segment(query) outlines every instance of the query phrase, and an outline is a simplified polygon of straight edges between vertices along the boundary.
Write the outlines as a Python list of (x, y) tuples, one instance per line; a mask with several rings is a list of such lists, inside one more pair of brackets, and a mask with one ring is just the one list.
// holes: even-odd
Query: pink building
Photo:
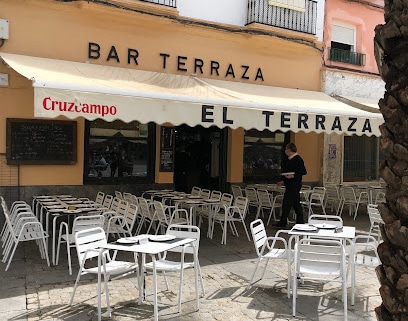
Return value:
[[(338, 99), (355, 107), (374, 112), (378, 112), (378, 100), (384, 96), (384, 83), (379, 75), (374, 54), (374, 30), (376, 25), (384, 23), (384, 0), (365, 1), (327, 0), (325, 8), (325, 19), (323, 35), (324, 46), (322, 76), (322, 91)], [(379, 150), (379, 139), (375, 137), (336, 135), (325, 135), (324, 144), (324, 182), (370, 181), (379, 179), (378, 168), (381, 158)], [(329, 148), (337, 150), (336, 158), (330, 157)]]

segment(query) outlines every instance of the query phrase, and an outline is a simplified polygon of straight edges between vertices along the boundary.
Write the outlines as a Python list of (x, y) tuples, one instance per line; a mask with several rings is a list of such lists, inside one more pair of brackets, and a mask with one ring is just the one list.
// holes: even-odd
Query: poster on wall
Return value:
[(160, 134), (160, 172), (170, 172), (174, 171), (174, 153), (175, 135), (175, 131), (174, 127), (170, 127), (162, 126)]
[(336, 157), (336, 144), (329, 144), (329, 158), (331, 159), (335, 159)]

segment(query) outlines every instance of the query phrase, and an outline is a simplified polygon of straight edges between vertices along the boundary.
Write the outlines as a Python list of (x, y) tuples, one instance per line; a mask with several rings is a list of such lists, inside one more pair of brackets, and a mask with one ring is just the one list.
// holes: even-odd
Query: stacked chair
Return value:
[(48, 267), (50, 264), (47, 249), (47, 245), (46, 240), (48, 236), (44, 231), (42, 225), (31, 209), (31, 208), (27, 203), (19, 201), (15, 202), (9, 209), (3, 197), (0, 197), (3, 213), (5, 217), (5, 225), (1, 234), (3, 253), (3, 263), (7, 263), (5, 270), (6, 272), (8, 270), (16, 250), (20, 242), (32, 241), (36, 241), (42, 258), (47, 260)]

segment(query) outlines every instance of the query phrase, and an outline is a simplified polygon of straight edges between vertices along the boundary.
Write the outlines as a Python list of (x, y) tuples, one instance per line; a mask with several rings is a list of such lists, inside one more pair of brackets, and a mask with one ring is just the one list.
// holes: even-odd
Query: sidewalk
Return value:
[[(241, 225), (239, 238), (228, 233), (226, 245), (221, 245), (221, 228), (216, 226), (212, 241), (206, 237), (206, 226), (203, 226), (199, 254), (206, 294), (200, 301), (200, 312), (195, 311), (193, 271), (186, 271), (181, 314), (177, 313), (178, 278), (168, 278), (170, 291), (165, 291), (164, 277), (158, 277), (159, 320), (231, 320), (309, 320), (330, 321), (343, 320), (343, 305), (341, 301), (341, 289), (339, 283), (331, 283), (323, 285), (306, 283), (300, 287), (297, 304), (297, 318), (292, 317), (292, 299), (288, 299), (286, 289), (287, 270), (285, 261), (270, 261), (264, 279), (247, 291), (246, 287), (254, 267), (256, 255), (252, 241), (248, 241)], [(45, 260), (41, 260), (37, 246), (30, 242), (25, 245), (20, 245), (8, 271), (4, 272), (5, 264), (0, 263), (0, 320), (27, 320), (31, 321), (42, 320), (52, 321), (69, 320), (75, 321), (96, 320), (96, 280), (91, 276), (82, 278), (72, 307), (67, 306), (78, 269), (76, 254), (72, 251), (73, 275), (68, 275), (67, 258), (65, 250), (61, 253), (59, 266), (47, 267)], [(123, 278), (109, 283), (111, 303), (113, 309), (112, 320), (122, 321), (133, 320), (151, 320), (153, 315), (152, 288), (152, 277), (148, 276), (146, 281), (147, 299), (139, 307), (136, 302), (138, 294), (136, 277)], [(382, 303), (378, 291), (379, 285), (373, 268), (358, 266), (356, 270), (356, 304), (351, 306), (351, 290), (348, 291), (348, 300), (349, 320), (376, 320), (374, 309)], [(345, 225), (356, 225), (358, 234), (366, 234), (369, 226), (368, 214), (361, 212), (355, 222), (345, 211), (343, 217)], [(268, 226), (268, 235), (274, 234), (275, 230)], [(105, 298), (102, 297), (103, 308), (106, 307)]]

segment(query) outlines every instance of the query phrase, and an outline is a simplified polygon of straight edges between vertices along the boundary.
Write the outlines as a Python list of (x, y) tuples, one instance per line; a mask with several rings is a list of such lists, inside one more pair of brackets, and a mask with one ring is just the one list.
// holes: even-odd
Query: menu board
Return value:
[(160, 172), (170, 172), (174, 171), (174, 153), (175, 135), (175, 131), (174, 127), (162, 126), (160, 134)]
[(6, 140), (6, 148), (7, 164), (30, 164), (34, 165), (47, 164), (75, 164), (77, 161), (77, 125), (75, 121), (46, 120), (28, 119), (16, 119), (8, 118), (6, 122), (6, 129), (7, 133)]

